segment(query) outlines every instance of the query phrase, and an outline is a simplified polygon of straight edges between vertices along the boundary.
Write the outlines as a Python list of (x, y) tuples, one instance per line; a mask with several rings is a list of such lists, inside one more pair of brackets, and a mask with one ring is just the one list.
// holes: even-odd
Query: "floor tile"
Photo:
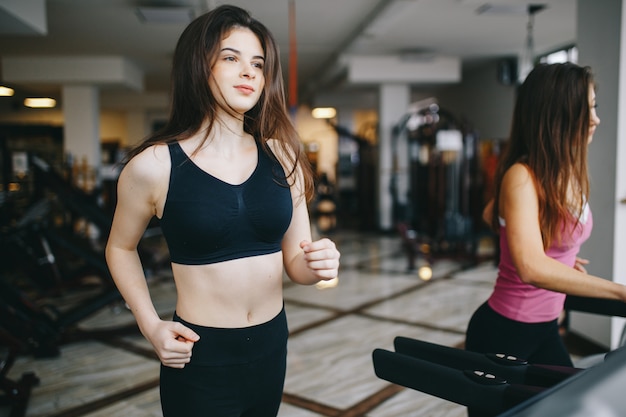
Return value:
[(15, 380), (24, 372), (35, 372), (41, 383), (34, 388), (28, 406), (28, 417), (44, 417), (56, 412), (73, 408), (89, 402), (101, 399), (111, 394), (130, 389), (145, 382), (155, 380), (159, 371), (158, 363), (120, 349), (112, 348), (97, 342), (88, 341), (62, 347), (60, 357), (42, 359), (20, 358), (10, 370), (9, 377)]
[(86, 417), (110, 417), (114, 416), (135, 417), (163, 417), (161, 409), (158, 387), (146, 391), (140, 394), (131, 397), (127, 399), (116, 402), (109, 406), (84, 415)]
[(368, 413), (367, 417), (467, 417), (467, 411), (466, 407), (407, 388), (395, 396)]
[(376, 348), (391, 349), (394, 336), (401, 334), (416, 338), (427, 339), (435, 343), (450, 345), (458, 343), (460, 339), (457, 335), (354, 316), (346, 316), (309, 331), (290, 337), (289, 344), (288, 364), (285, 391), (309, 399), (334, 407), (342, 409), (349, 407), (382, 389), (388, 383), (375, 376), (372, 359), (372, 351)]
[(345, 270), (340, 273), (337, 287), (319, 290), (313, 286), (292, 286), (284, 290), (284, 296), (286, 300), (297, 301), (311, 305), (325, 307), (341, 311), (349, 311), (373, 301), (379, 300), (394, 294), (399, 293), (416, 285), (423, 284), (414, 276), (407, 276), (401, 275), (382, 278), (379, 274), (375, 274), (354, 270)]
[(483, 303), (491, 292), (488, 288), (464, 285), (455, 280), (435, 280), (424, 286), (416, 289), (401, 296), (381, 303), (365, 310), (370, 314), (383, 317), (424, 324), (435, 327), (464, 333), (468, 322), (475, 309)]

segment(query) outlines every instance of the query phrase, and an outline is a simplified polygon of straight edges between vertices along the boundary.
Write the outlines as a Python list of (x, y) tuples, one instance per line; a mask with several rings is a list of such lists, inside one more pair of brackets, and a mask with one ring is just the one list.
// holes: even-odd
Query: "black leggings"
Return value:
[(573, 367), (573, 363), (560, 335), (557, 320), (539, 323), (524, 323), (509, 319), (497, 313), (485, 302), (474, 313), (469, 323), (466, 335), (466, 350), (482, 353), (502, 353), (512, 355), (526, 360), (530, 363)]
[[(509, 319), (497, 313), (486, 302), (476, 310), (470, 321), (466, 334), (466, 350), (482, 353), (503, 353), (527, 360), (530, 363), (573, 367), (571, 359), (559, 334), (557, 319), (549, 322), (535, 323), (524, 323)], [(479, 410), (468, 408), (468, 417), (485, 417), (484, 413)]]
[(288, 331), (286, 316), (284, 309), (275, 318), (263, 324), (244, 328), (215, 328), (199, 326), (186, 322), (175, 314), (174, 318), (200, 335), (200, 340), (194, 345), (191, 361), (182, 370), (161, 365), (161, 378), (160, 385), (161, 403), (164, 417), (275, 417), (280, 406), (285, 379)]

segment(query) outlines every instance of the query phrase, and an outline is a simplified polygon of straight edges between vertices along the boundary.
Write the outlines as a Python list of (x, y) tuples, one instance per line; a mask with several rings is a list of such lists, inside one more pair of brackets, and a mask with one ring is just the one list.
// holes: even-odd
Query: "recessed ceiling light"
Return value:
[(0, 86), (0, 96), (13, 96), (14, 94), (14, 90), (8, 87), (2, 86)]
[(317, 107), (319, 108), (314, 108), (312, 111), (312, 117), (313, 117), (317, 119), (331, 119), (335, 117), (336, 115), (336, 109), (332, 107)]
[(51, 98), (27, 98), (24, 100), (24, 104), (26, 107), (37, 108), (54, 108), (56, 105), (56, 100)]

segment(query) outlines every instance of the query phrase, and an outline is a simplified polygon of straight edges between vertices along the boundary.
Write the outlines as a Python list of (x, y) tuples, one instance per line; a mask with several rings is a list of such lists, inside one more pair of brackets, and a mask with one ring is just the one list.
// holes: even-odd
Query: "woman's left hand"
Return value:
[(300, 246), (304, 253), (304, 257), (307, 266), (319, 280), (330, 280), (336, 278), (338, 275), (340, 252), (337, 250), (334, 242), (327, 238), (324, 238), (313, 242), (305, 241), (300, 242)]
[(583, 273), (587, 273), (587, 269), (583, 266), (589, 264), (589, 260), (577, 257), (576, 258), (574, 269), (575, 269)]

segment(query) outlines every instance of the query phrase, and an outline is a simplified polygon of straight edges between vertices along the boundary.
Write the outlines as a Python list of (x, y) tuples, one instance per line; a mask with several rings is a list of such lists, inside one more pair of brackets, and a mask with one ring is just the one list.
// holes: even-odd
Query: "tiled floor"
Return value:
[[(403, 254), (399, 237), (351, 232), (337, 232), (333, 237), (342, 253), (340, 278), (336, 287), (324, 288), (297, 286), (285, 280), (284, 295), (290, 331), (287, 377), (280, 417), (351, 416), (389, 417), (403, 416), (454, 417), (467, 415), (464, 407), (376, 378), (371, 355), (375, 348), (392, 349), (393, 337), (401, 335), (450, 346), (463, 346), (465, 326), (472, 312), (490, 293), (495, 274), (492, 262), (488, 260), (468, 268), (457, 262), (442, 257), (433, 264), (433, 279), (423, 282), (415, 273), (406, 270), (407, 261)], [(148, 344), (135, 330), (133, 317), (119, 302), (80, 322), (78, 336), (70, 343), (62, 344), (60, 357), (44, 359), (21, 357), (11, 368), (8, 376), (16, 381), (25, 372), (34, 372), (41, 382), (32, 391), (26, 415), (30, 417), (111, 416), (136, 417), (161, 416), (158, 393), (158, 377), (159, 365)], [(174, 289), (169, 270), (156, 272), (150, 280), (150, 286), (159, 314), (169, 318), (173, 311)]]

